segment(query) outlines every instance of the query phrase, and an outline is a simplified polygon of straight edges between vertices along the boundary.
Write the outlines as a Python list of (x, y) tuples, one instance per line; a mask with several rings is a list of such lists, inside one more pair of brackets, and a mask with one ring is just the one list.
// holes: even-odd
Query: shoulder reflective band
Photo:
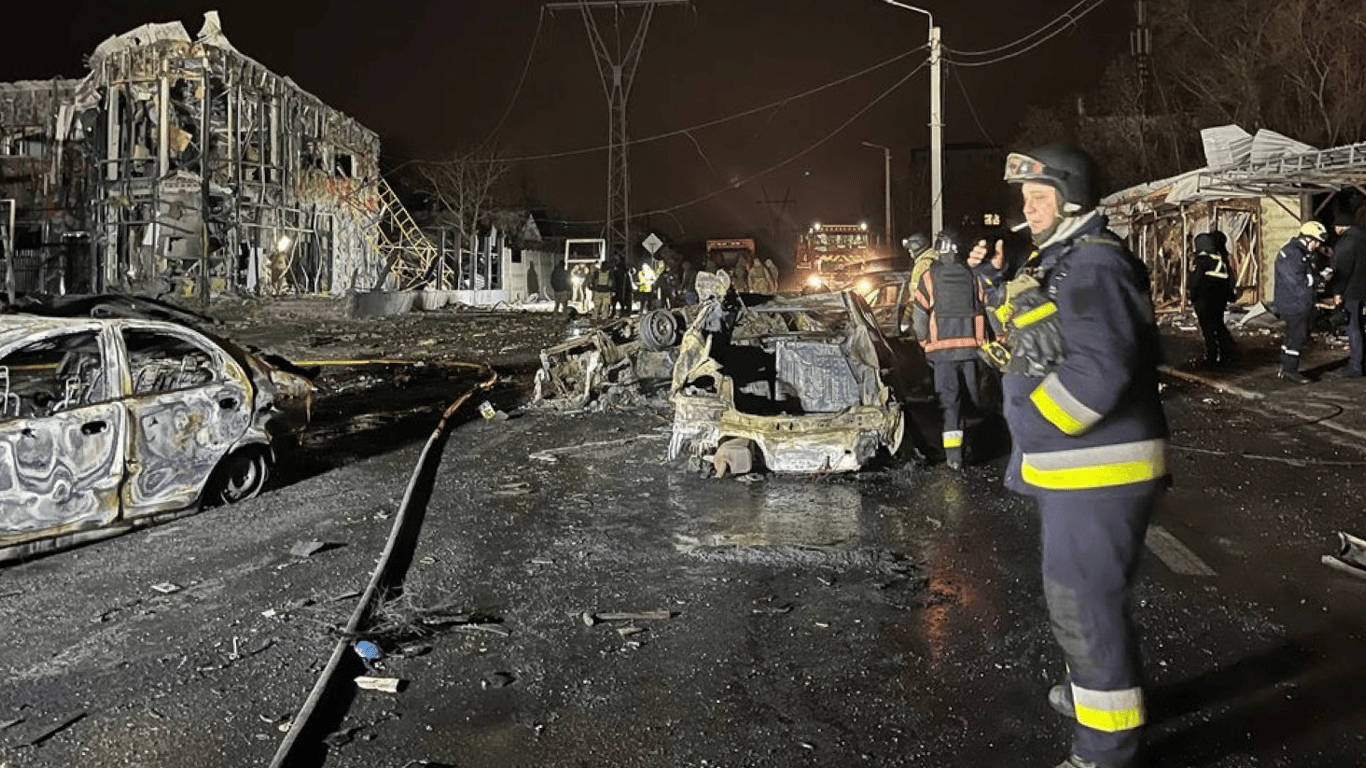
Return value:
[(1057, 374), (1053, 372), (1048, 374), (1040, 385), (1031, 393), (1030, 399), (1043, 417), (1067, 435), (1080, 435), (1100, 421), (1103, 415), (1086, 406), (1066, 389)]
[(1013, 320), (1013, 325), (1017, 328), (1023, 328), (1043, 320), (1056, 314), (1058, 310), (1056, 304), (1050, 301), (1028, 311), (1015, 316)]
[(1166, 475), (1165, 457), (1166, 441), (1160, 439), (1060, 451), (1023, 454), (1021, 467), (1022, 479), (1028, 484), (1048, 490), (1078, 490), (1118, 486), (1157, 479)]
[(955, 431), (946, 431), (942, 433), (942, 439), (943, 447), (947, 449), (956, 448), (961, 448), (963, 444), (963, 440), (964, 432), (960, 430)]
[(1210, 254), (1216, 265), (1214, 269), (1210, 270), (1205, 273), (1208, 276), (1216, 278), (1227, 278), (1229, 275), (1226, 267), (1226, 263), (1223, 258), (1215, 254)]
[(1143, 696), (1140, 687), (1111, 691), (1093, 691), (1073, 684), (1072, 689), (1076, 718), (1080, 724), (1096, 730), (1110, 733), (1135, 729), (1144, 725), (1146, 720)]

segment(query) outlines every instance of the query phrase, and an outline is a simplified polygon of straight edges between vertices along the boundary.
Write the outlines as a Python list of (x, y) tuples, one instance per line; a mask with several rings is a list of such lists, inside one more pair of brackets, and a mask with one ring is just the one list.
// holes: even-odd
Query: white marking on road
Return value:
[(1179, 574), (1198, 576), (1217, 576), (1216, 572), (1183, 544), (1172, 534), (1160, 526), (1153, 525), (1148, 528), (1145, 540), (1147, 547), (1173, 571)]

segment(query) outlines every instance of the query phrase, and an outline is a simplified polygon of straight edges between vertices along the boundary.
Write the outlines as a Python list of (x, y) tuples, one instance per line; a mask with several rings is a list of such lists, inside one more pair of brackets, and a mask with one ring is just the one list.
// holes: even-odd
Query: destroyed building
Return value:
[(1113, 193), (1101, 201), (1100, 208), (1109, 218), (1110, 228), (1127, 240), (1132, 250), (1149, 267), (1154, 300), (1159, 310), (1183, 307), (1195, 236), (1215, 228), (1227, 234), (1231, 268), (1238, 291), (1237, 303), (1251, 305), (1274, 296), (1275, 260), (1280, 248), (1298, 232), (1301, 222), (1316, 218), (1331, 218), (1334, 209), (1351, 210), (1350, 194), (1366, 185), (1366, 143), (1319, 150), (1263, 128), (1253, 135), (1234, 125), (1201, 130), (1208, 165), (1170, 178), (1150, 182)]
[(198, 36), (191, 37), (180, 22), (148, 24), (104, 41), (89, 57), (89, 74), (83, 79), (0, 84), (0, 199), (7, 200), (7, 288), (11, 294), (152, 290), (188, 297), (232, 293), (253, 295), (340, 294), (353, 289), (412, 288), (427, 280), (426, 262), (433, 255), (378, 172), (380, 144), (377, 134), (235, 49), (222, 32), (216, 12), (208, 12)]

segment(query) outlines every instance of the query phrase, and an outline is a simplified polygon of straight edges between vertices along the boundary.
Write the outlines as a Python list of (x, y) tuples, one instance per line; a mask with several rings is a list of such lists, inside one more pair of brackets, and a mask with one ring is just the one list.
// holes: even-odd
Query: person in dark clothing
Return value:
[(617, 317), (629, 317), (632, 313), (634, 290), (631, 278), (631, 271), (624, 260), (617, 260), (611, 271), (614, 288), (614, 304)]
[(1139, 764), (1145, 720), (1142, 662), (1131, 608), (1146, 531), (1159, 496), (1171, 483), (1166, 461), (1168, 428), (1159, 392), (1160, 341), (1146, 268), (1107, 227), (1107, 219), (1095, 210), (1100, 194), (1097, 167), (1089, 154), (1068, 144), (1054, 144), (1007, 156), (1005, 179), (1020, 188), (1024, 213), (1036, 250), (1007, 286), (998, 317), (1003, 327), (1005, 414), (1012, 438), (1012, 455), (1006, 471), (1006, 486), (1036, 499), (1041, 519), (1043, 590), (1054, 635), (1066, 661), (1066, 680), (1049, 691), (1049, 704), (1073, 721), (1072, 752), (1057, 768), (1133, 768)]
[(940, 257), (925, 271), (916, 287), (913, 317), (914, 330), (933, 371), (934, 386), (943, 414), (942, 443), (948, 467), (957, 470), (964, 466), (964, 411), (969, 402), (974, 409), (981, 406), (978, 388), (978, 349), (986, 342), (985, 296), (983, 286), (964, 262), (967, 253), (955, 233), (945, 230), (940, 233), (935, 247)]
[(1354, 217), (1350, 211), (1341, 211), (1335, 217), (1334, 228), (1338, 238), (1334, 251), (1332, 266), (1333, 274), (1329, 287), (1335, 305), (1344, 308), (1347, 318), (1347, 334), (1349, 342), (1349, 357), (1347, 365), (1340, 375), (1349, 378), (1361, 378), (1366, 372), (1363, 368), (1363, 335), (1362, 312), (1363, 303), (1366, 299), (1366, 232), (1355, 223)]
[(1321, 284), (1319, 274), (1315, 271), (1314, 254), (1326, 239), (1326, 228), (1319, 222), (1312, 220), (1303, 224), (1297, 234), (1278, 253), (1275, 266), (1274, 303), (1276, 312), (1286, 323), (1279, 378), (1298, 384), (1306, 384), (1312, 381), (1299, 371), (1301, 351), (1309, 339), (1314, 310), (1316, 292)]
[(1235, 296), (1229, 265), (1225, 234), (1216, 230), (1195, 236), (1194, 245), (1196, 253), (1187, 283), (1188, 291), (1205, 344), (1205, 355), (1201, 363), (1214, 368), (1225, 365), (1234, 359), (1236, 352), (1233, 339), (1224, 322), (1224, 315), (1227, 305)]
[(570, 274), (563, 261), (557, 261), (550, 276), (550, 284), (554, 301), (554, 313), (557, 318), (562, 312), (568, 316), (569, 310), (569, 303), (572, 290), (572, 282)]

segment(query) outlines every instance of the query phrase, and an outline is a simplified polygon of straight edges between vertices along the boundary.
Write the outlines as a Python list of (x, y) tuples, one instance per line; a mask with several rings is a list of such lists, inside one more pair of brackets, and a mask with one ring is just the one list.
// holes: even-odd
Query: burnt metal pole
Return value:
[[(649, 25), (656, 6), (685, 4), (690, 0), (579, 0), (575, 2), (548, 2), (545, 7), (551, 11), (571, 9), (579, 10), (582, 14), (607, 99), (609, 127), (607, 189), (607, 220), (605, 230), (609, 254), (624, 263), (628, 252), (630, 237), (630, 180), (628, 159), (627, 106), (635, 74), (642, 54)], [(607, 9), (613, 16), (614, 26), (620, 27), (622, 8), (639, 6), (642, 14), (628, 48), (622, 52), (619, 29), (614, 47), (610, 49), (592, 13), (597, 9)]]
[(884, 158), (884, 247), (889, 254), (894, 252), (893, 244), (893, 228), (891, 194), (891, 151), (888, 147), (863, 140), (862, 146), (882, 150)]
[(208, 57), (204, 59), (200, 149), (201, 205), (202, 236), (199, 280), (200, 306), (206, 309), (209, 305), (209, 264), (210, 235), (209, 224), (211, 191), (209, 161), (209, 136), (211, 116), (211, 78)]

